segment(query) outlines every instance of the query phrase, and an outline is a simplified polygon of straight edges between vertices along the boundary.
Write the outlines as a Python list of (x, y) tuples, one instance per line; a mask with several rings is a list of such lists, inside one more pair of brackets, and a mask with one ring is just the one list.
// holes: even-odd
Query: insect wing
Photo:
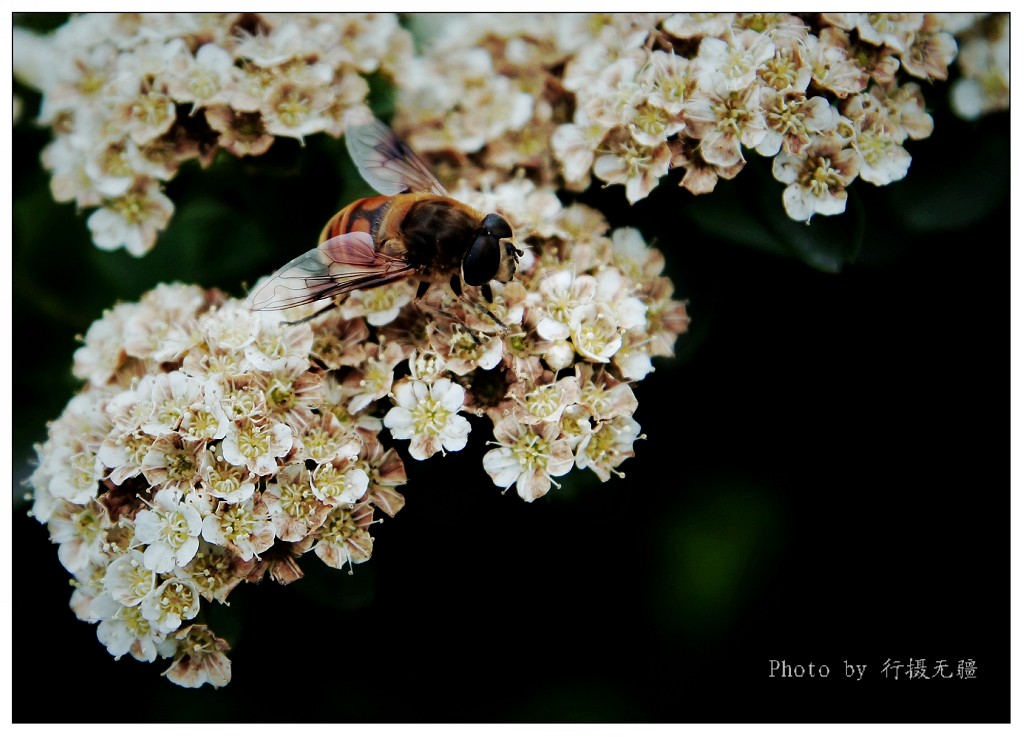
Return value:
[(364, 179), (376, 190), (382, 194), (393, 195), (407, 191), (448, 196), (448, 192), (432, 173), (427, 166), (406, 143), (396, 136), (392, 130), (378, 120), (352, 127), (346, 131), (345, 140), (350, 155)]
[(326, 240), (320, 246), (293, 259), (250, 293), (247, 303), (252, 310), (278, 310), (291, 308), (348, 293), (356, 289), (365, 289), (390, 283), (415, 272), (415, 268), (402, 259), (376, 253), (371, 236), (364, 232), (351, 232)]

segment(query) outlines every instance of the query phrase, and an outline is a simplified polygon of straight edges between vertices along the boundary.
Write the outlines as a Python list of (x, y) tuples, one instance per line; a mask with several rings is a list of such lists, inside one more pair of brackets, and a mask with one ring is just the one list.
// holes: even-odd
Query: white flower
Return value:
[(171, 633), (178, 629), (183, 622), (194, 618), (199, 613), (201, 598), (195, 584), (190, 581), (177, 578), (171, 578), (166, 580), (144, 598), (140, 605), (141, 614), (153, 624), (159, 633)]
[(886, 185), (905, 177), (911, 162), (911, 156), (899, 143), (881, 129), (872, 127), (860, 131), (852, 142), (853, 148), (859, 155), (859, 178), (879, 186)]
[(366, 492), (369, 484), (369, 478), (366, 471), (345, 461), (338, 460), (320, 465), (314, 470), (310, 478), (310, 482), (314, 496), (319, 500), (332, 504), (351, 504), (362, 498)]
[(646, 101), (650, 104), (660, 108), (673, 115), (682, 112), (686, 100), (697, 85), (694, 77), (695, 67), (688, 58), (656, 49), (651, 55), (647, 65), (642, 72), (647, 88), (651, 89)]
[(230, 91), (233, 86), (236, 69), (233, 64), (232, 55), (212, 42), (199, 47), (194, 56), (181, 43), (180, 50), (168, 64), (168, 91), (179, 101), (193, 101), (193, 112), (199, 107), (227, 100)]
[(573, 123), (567, 123), (557, 126), (551, 138), (552, 155), (563, 165), (563, 176), (567, 182), (586, 182), (595, 157), (595, 152), (608, 129), (603, 125), (591, 122), (583, 109), (578, 107)]
[(263, 325), (263, 321), (260, 314), (248, 309), (243, 305), (237, 304), (223, 306), (214, 313), (208, 312), (201, 318), (200, 323), (211, 345), (234, 351), (245, 348), (255, 341)]
[(227, 433), (230, 422), (226, 414), (213, 393), (204, 387), (202, 399), (191, 404), (182, 414), (179, 431), (184, 439), (194, 441), (209, 441), (223, 439)]
[(93, 501), (81, 507), (66, 502), (53, 511), (47, 523), (51, 541), (58, 544), (58, 557), (62, 565), (69, 571), (76, 574), (82, 574), (97, 565), (106, 565), (106, 556), (103, 549), (105, 541), (105, 532), (111, 523), (106, 508)]
[(385, 325), (393, 321), (398, 315), (400, 309), (412, 300), (415, 288), (411, 280), (403, 280), (393, 284), (375, 288), (370, 290), (356, 290), (351, 292), (341, 307), (342, 316), (348, 319), (364, 317), (369, 324), (376, 327)]
[(685, 108), (688, 123), (694, 136), (700, 139), (699, 151), (707, 163), (724, 168), (733, 166), (743, 161), (742, 147), (755, 148), (766, 135), (767, 127), (761, 107), (764, 98), (772, 92), (754, 83), (745, 88), (720, 94), (717, 90), (703, 91), (687, 102)]
[(357, 456), (362, 446), (362, 442), (352, 426), (339, 420), (333, 412), (328, 411), (302, 425), (294, 439), (294, 445), (298, 452), (300, 458), (313, 460), (319, 464), (325, 463), (337, 459), (349, 459)]
[(423, 381), (404, 380), (394, 386), (394, 399), (397, 404), (384, 416), (384, 424), (396, 439), (411, 439), (409, 451), (414, 458), (422, 461), (440, 451), (457, 451), (465, 447), (471, 427), (468, 421), (459, 414), (465, 400), (465, 389), (448, 379), (442, 378), (430, 384)]
[(347, 407), (349, 413), (357, 414), (373, 402), (385, 396), (391, 391), (395, 368), (405, 357), (405, 351), (400, 344), (390, 343), (385, 346), (371, 345), (367, 347), (367, 357), (361, 369), (353, 372), (345, 379), (344, 386), (353, 393)]
[(757, 152), (763, 156), (776, 156), (784, 144), (787, 153), (798, 155), (809, 145), (812, 134), (819, 134), (835, 125), (837, 116), (835, 109), (831, 107), (825, 98), (818, 96), (807, 99), (801, 91), (789, 90), (766, 95), (764, 99), (764, 115), (767, 128), (765, 135), (756, 148)]
[(859, 159), (856, 151), (851, 148), (844, 148), (842, 142), (834, 136), (816, 138), (799, 158), (783, 152), (773, 160), (773, 174), (776, 179), (788, 185), (783, 194), (783, 200), (787, 214), (793, 219), (807, 221), (816, 213), (832, 215), (845, 211), (847, 195), (845, 188), (857, 176)]
[(263, 312), (257, 314), (263, 319), (262, 325), (252, 341), (245, 344), (244, 351), (247, 360), (256, 368), (262, 371), (271, 372), (283, 369), (289, 361), (303, 361), (308, 365), (307, 357), (312, 348), (314, 338), (312, 329), (308, 323), (292, 325), (277, 321), (275, 313)]
[(179, 492), (171, 488), (165, 488), (154, 495), (152, 508), (139, 511), (135, 520), (135, 537), (146, 547), (143, 560), (145, 567), (157, 573), (168, 572), (176, 566), (184, 566), (191, 560), (198, 550), (202, 519), (198, 511), (187, 501), (179, 501)]
[(153, 662), (158, 654), (158, 647), (165, 639), (166, 633), (161, 631), (148, 619), (144, 616), (140, 606), (125, 606), (117, 604), (107, 597), (112, 606), (116, 607), (115, 611), (100, 621), (97, 628), (97, 638), (116, 660), (129, 652), (136, 660), (144, 662)]
[(646, 197), (654, 188), (662, 176), (667, 173), (672, 157), (671, 151), (665, 142), (653, 147), (638, 144), (632, 136), (612, 143), (609, 154), (600, 155), (595, 161), (593, 171), (598, 178), (611, 184), (621, 183), (625, 185), (627, 200), (632, 204)]
[(634, 330), (625, 333), (623, 342), (613, 357), (613, 362), (625, 379), (638, 381), (646, 377), (654, 369), (651, 359), (651, 355), (648, 351), (646, 337)]
[(216, 499), (224, 500), (230, 503), (244, 502), (252, 496), (256, 489), (254, 481), (256, 477), (245, 465), (237, 465), (225, 460), (219, 446), (214, 449), (207, 450), (204, 457), (201, 470), (201, 485), (204, 490)]
[(694, 72), (698, 85), (703, 89), (724, 97), (747, 88), (754, 80), (761, 64), (774, 56), (775, 48), (769, 36), (752, 30), (743, 30), (730, 34), (728, 42), (712, 37), (706, 37), (702, 40), (694, 64)]
[(343, 504), (330, 513), (320, 530), (314, 551), (327, 565), (339, 569), (346, 565), (365, 562), (372, 554), (373, 538), (368, 534), (368, 529), (373, 520), (373, 509), (368, 503), (362, 503), (351, 507)]
[(284, 423), (268, 421), (258, 422), (248, 419), (240, 419), (229, 425), (228, 431), (221, 445), (223, 456), (229, 463), (247, 468), (255, 475), (268, 475), (276, 472), (279, 466), (277, 460), (287, 454), (292, 446), (292, 429)]
[(140, 400), (151, 404), (152, 410), (145, 422), (140, 425), (140, 429), (153, 436), (165, 435), (176, 431), (188, 409), (198, 398), (202, 390), (202, 384), (197, 380), (179, 371), (175, 371), (168, 374), (159, 375), (146, 384), (146, 395), (141, 396)]
[(330, 125), (330, 120), (326, 113), (330, 105), (330, 97), (324, 89), (318, 86), (302, 86), (288, 82), (281, 82), (269, 92), (261, 110), (265, 118), (267, 131), (274, 135), (296, 138), (301, 141), (305, 135), (309, 135), (319, 131)]
[(155, 440), (141, 463), (141, 470), (149, 484), (155, 488), (162, 486), (177, 488), (187, 493), (199, 478), (201, 470), (202, 444), (185, 442), (177, 434), (160, 436)]
[(152, 248), (155, 243), (158, 232), (166, 227), (174, 210), (174, 205), (160, 190), (155, 180), (139, 180), (133, 188), (120, 197), (108, 200), (102, 208), (95, 211), (87, 220), (95, 244), (103, 250), (112, 250), (122, 247), (135, 256), (142, 256)]
[(110, 482), (119, 485), (124, 483), (127, 479), (137, 477), (142, 471), (142, 465), (154, 442), (154, 438), (139, 431), (130, 431), (126, 432), (115, 429), (104, 441), (99, 450), (98, 456), (105, 466), (111, 469), (107, 477)]
[(619, 415), (609, 421), (600, 422), (583, 440), (577, 448), (575, 464), (579, 468), (591, 468), (603, 482), (609, 480), (611, 473), (622, 474), (614, 469), (627, 458), (634, 456), (633, 443), (639, 435), (640, 426), (629, 415)]
[(210, 543), (227, 547), (244, 561), (248, 561), (270, 548), (274, 541), (274, 531), (266, 505), (257, 494), (242, 502), (231, 504), (224, 502), (219, 503), (215, 511), (205, 516), (202, 522), (202, 538)]
[(311, 484), (310, 473), (303, 464), (292, 464), (281, 470), (276, 477), (276, 481), (269, 483), (262, 497), (266, 504), (276, 537), (282, 541), (296, 542), (301, 540), (321, 525), (332, 508), (332, 505), (318, 498)]
[(555, 382), (540, 385), (535, 389), (524, 396), (522, 402), (524, 413), (518, 417), (525, 424), (534, 424), (538, 422), (557, 423), (565, 409), (579, 400), (580, 394), (580, 387), (575, 377), (567, 376)]
[(284, 63), (301, 53), (303, 41), (302, 30), (296, 22), (285, 22), (270, 29), (269, 33), (244, 34), (239, 41), (235, 52), (238, 57), (250, 60), (257, 65), (263, 67), (270, 67)]
[(202, 339), (195, 316), (206, 300), (206, 294), (198, 287), (181, 284), (160, 284), (144, 296), (124, 325), (124, 341), (126, 354), (142, 359), (150, 358), (160, 362), (173, 362)]
[(494, 431), (496, 442), (500, 447), (489, 451), (484, 455), (483, 466), (495, 484), (506, 489), (515, 483), (519, 496), (527, 501), (531, 501), (547, 493), (552, 483), (552, 477), (564, 475), (571, 470), (573, 462), (572, 453), (567, 440), (559, 438), (559, 425), (551, 423), (541, 423), (523, 426), (514, 416), (508, 416), (495, 425)]
[(197, 688), (207, 683), (216, 688), (226, 685), (230, 681), (231, 671), (231, 662), (224, 653), (229, 647), (226, 641), (213, 635), (206, 625), (191, 625), (175, 633), (173, 641), (164, 644), (174, 644), (173, 650), (161, 648), (161, 654), (174, 658), (172, 665), (163, 673), (171, 682), (184, 687)]
[(454, 324), (433, 330), (430, 335), (430, 344), (444, 359), (444, 365), (447, 370), (459, 376), (464, 376), (479, 368), (485, 370), (493, 369), (501, 361), (503, 344), (498, 336), (480, 336)]
[(104, 589), (115, 601), (122, 605), (132, 607), (138, 605), (146, 595), (156, 587), (156, 573), (145, 566), (142, 552), (138, 550), (131, 550), (109, 564), (104, 579)]
[(544, 315), (537, 325), (536, 331), (544, 340), (561, 340), (569, 337), (576, 312), (593, 301), (596, 292), (597, 284), (595, 278), (588, 275), (576, 276), (572, 270), (564, 269), (547, 276), (540, 282), (538, 289), (540, 299), (539, 303)]
[(643, 301), (637, 297), (630, 294), (630, 287), (622, 272), (613, 267), (600, 270), (596, 276), (596, 286), (595, 301), (602, 311), (612, 316), (617, 326), (625, 330), (645, 325), (646, 307)]
[(87, 380), (98, 387), (105, 384), (113, 377), (122, 359), (124, 348), (122, 334), (126, 321), (138, 309), (138, 305), (120, 304), (112, 308), (104, 311), (102, 318), (92, 323), (86, 333), (83, 346), (75, 350), (73, 373), (77, 378)]
[(98, 455), (98, 448), (83, 447), (80, 443), (68, 438), (72, 445), (53, 444), (50, 456), (47, 461), (46, 468), (50, 478), (48, 490), (52, 496), (78, 504), (84, 504), (98, 495), (98, 486), (105, 474), (105, 469)]

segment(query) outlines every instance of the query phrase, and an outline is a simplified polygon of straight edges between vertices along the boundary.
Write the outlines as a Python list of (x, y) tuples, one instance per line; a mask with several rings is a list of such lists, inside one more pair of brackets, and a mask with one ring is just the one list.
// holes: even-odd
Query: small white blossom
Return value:
[(158, 647), (166, 637), (166, 633), (162, 631), (142, 613), (141, 607), (136, 605), (129, 606), (119, 605), (110, 600), (112, 605), (117, 608), (109, 616), (102, 618), (97, 627), (97, 637), (116, 660), (126, 654), (130, 654), (137, 660), (144, 662), (152, 662), (158, 657)]
[(243, 502), (250, 498), (256, 490), (255, 480), (257, 476), (244, 465), (235, 464), (226, 459), (221, 450), (220, 445), (206, 451), (202, 462), (200, 483), (202, 488), (213, 497), (233, 504)]
[(110, 525), (109, 515), (103, 506), (95, 502), (91, 502), (81, 507), (67, 503), (60, 505), (49, 518), (47, 524), (52, 542), (58, 544), (58, 557), (64, 568), (73, 573), (78, 574), (89, 571), (95, 566), (106, 563), (104, 548), (106, 528)]
[(104, 579), (104, 589), (115, 601), (124, 606), (133, 607), (139, 604), (146, 595), (157, 586), (156, 575), (153, 570), (145, 566), (142, 552), (138, 550), (131, 550), (109, 564)]
[(622, 474), (614, 469), (626, 459), (634, 456), (633, 443), (639, 435), (640, 425), (627, 415), (619, 415), (612, 419), (601, 422), (586, 435), (576, 451), (575, 462), (578, 468), (591, 468), (603, 482), (609, 480), (611, 473)]
[(202, 521), (202, 535), (204, 540), (215, 545), (225, 546), (245, 562), (270, 548), (274, 541), (274, 532), (266, 505), (259, 496), (256, 495), (236, 504), (221, 501), (214, 511), (206, 515)]
[(253, 474), (266, 475), (276, 472), (279, 466), (278, 459), (282, 457), (291, 449), (293, 430), (287, 425), (280, 422), (267, 422), (259, 423), (249, 419), (243, 419), (232, 422), (221, 445), (221, 450), (225, 459), (233, 465), (247, 467)]
[(496, 443), (500, 446), (486, 453), (483, 460), (484, 468), (497, 486), (508, 488), (515, 484), (520, 497), (527, 501), (531, 501), (547, 493), (552, 483), (552, 477), (561, 476), (570, 471), (574, 460), (567, 440), (559, 438), (559, 428), (558, 424), (542, 423), (525, 426), (520, 424), (518, 420), (510, 416), (500, 421), (494, 428)]
[(384, 416), (384, 424), (396, 439), (411, 439), (409, 453), (416, 459), (423, 460), (440, 451), (457, 451), (465, 447), (471, 427), (468, 421), (459, 414), (465, 398), (465, 389), (448, 379), (440, 379), (430, 384), (415, 380), (398, 382), (393, 392), (396, 405)]
[(165, 228), (174, 210), (174, 204), (160, 190), (158, 184), (151, 180), (141, 180), (131, 190), (117, 197), (105, 201), (104, 206), (93, 213), (87, 220), (95, 244), (106, 251), (124, 247), (131, 255), (140, 256), (149, 251), (155, 243), (157, 232)]
[(165, 654), (174, 658), (171, 666), (163, 673), (168, 679), (179, 686), (197, 688), (207, 683), (216, 688), (226, 685), (230, 681), (231, 671), (231, 663), (224, 653), (228, 648), (227, 642), (214, 636), (206, 625), (192, 625), (174, 633), (172, 642), (175, 647)]
[(774, 159), (773, 176), (787, 186), (783, 194), (783, 199), (787, 213), (792, 219), (809, 221), (815, 213), (827, 215), (837, 214), (845, 210), (847, 195), (845, 187), (858, 175), (858, 155), (852, 148), (845, 148), (836, 137), (818, 137), (799, 158), (783, 152)]
[(313, 471), (310, 477), (310, 482), (313, 494), (319, 500), (332, 504), (352, 504), (363, 497), (369, 485), (369, 478), (365, 470), (346, 461), (334, 461), (334, 462), (322, 464)]
[(199, 612), (201, 598), (195, 585), (191, 581), (175, 578), (171, 578), (166, 580), (143, 599), (140, 605), (141, 614), (152, 623), (155, 629), (161, 633), (171, 633), (178, 629), (184, 622), (194, 618)]
[(329, 566), (340, 569), (346, 564), (351, 565), (367, 561), (372, 553), (373, 538), (367, 533), (373, 517), (372, 507), (368, 504), (363, 503), (353, 506), (343, 505), (338, 507), (328, 515), (318, 535), (318, 539), (314, 547), (315, 553)]
[(135, 520), (135, 536), (141, 544), (146, 545), (143, 561), (146, 568), (157, 573), (163, 573), (188, 563), (198, 550), (202, 521), (198, 512), (189, 502), (178, 499), (179, 492), (170, 487), (157, 492), (153, 499), (153, 508), (139, 511)]

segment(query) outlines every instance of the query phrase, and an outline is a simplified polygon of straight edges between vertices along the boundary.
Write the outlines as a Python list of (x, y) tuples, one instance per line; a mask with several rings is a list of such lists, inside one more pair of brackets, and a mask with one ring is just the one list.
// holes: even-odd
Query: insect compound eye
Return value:
[(477, 236), (463, 260), (463, 279), (468, 285), (479, 286), (488, 282), (494, 277), (498, 270), (500, 259), (500, 250), (498, 242), (494, 236), (482, 234)]
[(492, 213), (485, 216), (482, 226), (483, 230), (491, 234), (496, 239), (512, 238), (513, 232), (506, 220), (496, 213)]

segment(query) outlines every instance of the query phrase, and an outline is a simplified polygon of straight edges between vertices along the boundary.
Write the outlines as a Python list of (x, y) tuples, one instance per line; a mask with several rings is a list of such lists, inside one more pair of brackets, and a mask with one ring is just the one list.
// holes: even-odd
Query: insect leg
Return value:
[[(455, 295), (461, 299), (479, 313), (484, 314), (500, 328), (503, 333), (507, 333), (509, 329), (507, 325), (493, 314), (487, 307), (472, 300), (463, 294), (461, 278), (457, 273), (451, 277), (450, 284), (451, 288)], [(489, 302), (493, 301), (493, 293), (488, 282), (481, 286), (481, 295)]]
[(478, 346), (482, 344), (475, 331), (458, 316), (438, 306), (432, 305), (425, 302), (417, 302), (418, 308), (424, 311), (430, 310), (452, 322), (456, 323), (462, 326)]
[(508, 326), (491, 311), (488, 307), (465, 296), (461, 296), (462, 300), (479, 313), (487, 316), (492, 322), (496, 324), (503, 334), (507, 334), (510, 330)]
[(287, 321), (283, 324), (290, 325), (298, 325), (310, 321), (331, 310), (339, 306), (339, 302), (333, 300), (332, 302), (314, 313), (298, 320), (291, 321)]

